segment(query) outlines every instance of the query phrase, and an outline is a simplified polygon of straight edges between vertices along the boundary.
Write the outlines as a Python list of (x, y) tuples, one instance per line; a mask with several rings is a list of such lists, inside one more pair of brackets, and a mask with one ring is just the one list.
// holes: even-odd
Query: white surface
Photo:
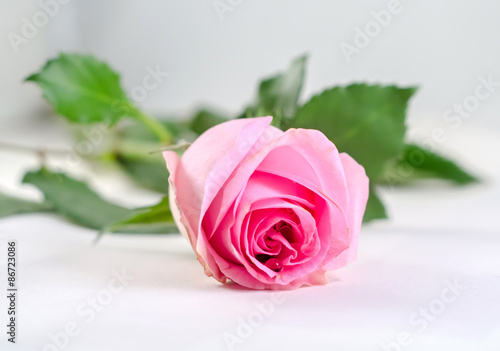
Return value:
[[(162, 237), (107, 237), (97, 248), (91, 245), (93, 234), (48, 216), (34, 215), (21, 219), (3, 220), (1, 225), (5, 238), (16, 238), (19, 248), (19, 341), (41, 351), (50, 340), (49, 334), (62, 332), (69, 322), (74, 321), (81, 327), (81, 334), (71, 340), (69, 350), (133, 350), (142, 349), (225, 350), (224, 332), (236, 333), (240, 318), (246, 319), (256, 308), (254, 304), (271, 298), (272, 292), (252, 291), (223, 286), (204, 276), (187, 243), (180, 236)], [(498, 231), (452, 230), (397, 228), (388, 226), (364, 230), (357, 264), (330, 274), (332, 282), (326, 286), (300, 289), (283, 293), (284, 303), (275, 306), (274, 310), (237, 349), (245, 350), (268, 349), (300, 350), (310, 347), (316, 350), (382, 350), (380, 344), (394, 340), (399, 332), (411, 332), (414, 341), (409, 350), (497, 350), (500, 343), (500, 267), (498, 252), (500, 237)], [(466, 290), (421, 333), (408, 321), (411, 315), (440, 297), (446, 280), (459, 282)], [(120, 271), (124, 268), (134, 276), (129, 285), (120, 293), (114, 295), (110, 303), (90, 323), (78, 311), (79, 305), (100, 294), (113, 276), (113, 270)], [(1, 252), (7, 252), (5, 243)]]
[[(393, 343), (401, 332), (410, 333), (412, 342), (405, 350), (497, 350), (500, 346), (500, 232), (499, 227), (500, 173), (499, 160), (490, 156), (500, 150), (500, 140), (482, 130), (470, 130), (460, 135), (460, 143), (446, 145), (463, 155), (462, 160), (487, 181), (483, 184), (460, 188), (433, 183), (427, 186), (393, 190), (385, 189), (382, 193), (391, 214), (391, 221), (363, 227), (358, 261), (349, 267), (330, 273), (331, 282), (326, 286), (303, 288), (282, 293), (282, 302), (273, 306), (273, 311), (261, 321), (235, 350), (275, 349), (280, 350), (383, 350), (382, 344)], [(67, 223), (55, 216), (39, 214), (0, 219), (0, 237), (1, 288), (5, 286), (6, 239), (16, 239), (19, 247), (19, 319), (18, 340), (29, 349), (52, 351), (50, 335), (57, 335), (71, 322), (77, 323), (81, 334), (70, 339), (66, 350), (209, 350), (228, 350), (224, 337), (228, 333), (238, 336), (237, 329), (242, 320), (259, 317), (256, 305), (275, 296), (273, 292), (244, 290), (233, 286), (223, 286), (212, 279), (205, 277), (187, 242), (180, 236), (106, 236), (97, 247), (92, 246), (93, 232)], [(122, 179), (110, 174), (94, 174), (89, 180), (108, 197), (129, 205), (152, 202), (158, 195), (139, 192)], [(114, 272), (126, 269), (134, 277), (122, 291), (113, 295), (111, 301), (88, 324), (88, 300), (104, 294)], [(421, 308), (438, 307), (447, 281), (456, 282), (465, 289), (434, 318), (422, 332), (410, 320)], [(16, 183), (25, 168), (35, 166), (35, 160), (25, 156), (0, 153), (0, 164), (9, 165), (3, 169), (0, 183), (12, 191), (21, 188)], [(0, 321), (3, 326), (6, 319), (6, 299), (0, 299)], [(73, 173), (89, 176), (89, 170), (72, 168)], [(22, 188), (25, 195), (33, 195), (33, 189)], [(487, 145), (490, 153), (481, 152)]]

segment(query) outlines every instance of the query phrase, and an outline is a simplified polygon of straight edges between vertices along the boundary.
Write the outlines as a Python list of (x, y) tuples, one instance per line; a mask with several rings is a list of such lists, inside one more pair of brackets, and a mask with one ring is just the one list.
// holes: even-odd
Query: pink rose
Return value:
[(345, 266), (356, 258), (359, 232), (368, 194), (368, 179), (363, 168), (346, 153), (339, 154), (334, 144), (317, 130), (293, 129), (284, 132), (270, 125), (272, 117), (230, 120), (208, 130), (191, 145), (181, 158), (173, 151), (164, 152), (170, 174), (170, 201), (173, 214), (180, 231), (188, 238), (206, 274), (224, 283), (229, 279), (243, 286), (256, 289), (291, 289), (306, 285), (326, 284), (325, 271)]

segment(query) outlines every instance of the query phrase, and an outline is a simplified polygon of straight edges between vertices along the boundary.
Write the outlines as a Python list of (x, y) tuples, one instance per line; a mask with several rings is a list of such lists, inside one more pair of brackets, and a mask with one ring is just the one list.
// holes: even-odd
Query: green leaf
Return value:
[(282, 111), (284, 117), (294, 116), (302, 87), (305, 74), (305, 66), (308, 58), (305, 55), (294, 60), (286, 72), (265, 80), (260, 85), (258, 95), (258, 107), (270, 112), (274, 110)]
[(131, 178), (139, 185), (148, 189), (156, 191), (164, 194), (168, 193), (168, 172), (163, 158), (160, 154), (150, 155), (146, 155), (143, 157), (130, 157), (126, 155), (122, 155), (118, 154), (116, 160)]
[(0, 218), (18, 214), (49, 211), (52, 210), (52, 206), (49, 204), (44, 202), (40, 203), (16, 198), (2, 193), (0, 193)]
[(43, 92), (44, 97), (51, 103), (57, 113), (65, 117), (72, 122), (85, 123), (108, 122), (113, 125), (121, 118), (131, 113), (131, 105), (120, 85), (120, 76), (105, 63), (89, 55), (71, 54), (61, 54), (58, 58), (48, 61), (41, 71), (30, 76), (25, 80), (34, 82), (39, 85)]
[(452, 161), (419, 146), (412, 144), (406, 145), (400, 158), (389, 164), (380, 180), (389, 185), (401, 185), (417, 179), (428, 178), (436, 178), (448, 180), (460, 185), (468, 184), (477, 181), (477, 178), (468, 173), (462, 169)]
[(363, 223), (367, 223), (373, 220), (380, 219), (386, 219), (387, 215), (383, 204), (373, 188), (374, 187), (370, 187), (369, 196), (367, 203), (365, 212), (363, 218)]
[(257, 98), (254, 104), (246, 109), (240, 117), (254, 117), (270, 115), (274, 116), (273, 124), (277, 123), (279, 127), (285, 127), (286, 120), (294, 117), (297, 109), (297, 104), (302, 89), (305, 73), (307, 58), (305, 55), (294, 60), (286, 72), (277, 75), (262, 81), (259, 86)]
[(191, 122), (189, 128), (191, 130), (199, 135), (203, 134), (207, 130), (212, 127), (221, 123), (228, 121), (228, 118), (224, 117), (217, 113), (204, 109), (202, 109), (196, 113)]
[(71, 54), (61, 54), (58, 58), (48, 61), (40, 72), (31, 75), (25, 80), (34, 82), (40, 86), (46, 99), (54, 108), (57, 113), (67, 118), (69, 121), (84, 124), (103, 122), (113, 125), (122, 118), (126, 116), (133, 117), (151, 129), (163, 143), (168, 144), (172, 142), (172, 136), (162, 123), (146, 115), (129, 101), (120, 84), (120, 76), (104, 62), (98, 60), (91, 55)]
[(100, 229), (108, 225), (122, 220), (132, 215), (133, 211), (129, 209), (112, 204), (103, 199), (86, 185), (84, 182), (76, 180), (62, 173), (51, 172), (45, 168), (41, 168), (40, 170), (28, 173), (24, 176), (23, 183), (31, 184), (37, 187), (44, 195), (45, 201), (51, 205), (55, 211), (74, 223), (93, 229)]
[(400, 155), (404, 147), (405, 123), (405, 114), (408, 101), (415, 91), (415, 88), (400, 88), (393, 86), (384, 87), (377, 85), (355, 84), (345, 87), (336, 87), (325, 91), (315, 96), (301, 108), (298, 110), (296, 118), (291, 122), (291, 127), (315, 129), (320, 130), (336, 145), (340, 152), (346, 152), (364, 167), (369, 178), (376, 179), (381, 175), (387, 161)]
[(108, 232), (133, 233), (142, 234), (160, 234), (179, 233), (170, 210), (168, 197), (166, 195), (159, 203), (152, 206), (138, 209), (135, 212), (131, 217), (122, 221), (112, 224), (104, 229), (101, 233)]

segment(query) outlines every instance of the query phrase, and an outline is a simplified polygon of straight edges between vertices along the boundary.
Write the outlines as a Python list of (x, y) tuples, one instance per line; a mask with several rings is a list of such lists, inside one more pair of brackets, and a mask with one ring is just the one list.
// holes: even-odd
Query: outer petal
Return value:
[(179, 206), (177, 202), (177, 193), (175, 184), (176, 176), (176, 170), (180, 161), (179, 156), (174, 152), (169, 151), (164, 153), (164, 157), (167, 163), (167, 167), (170, 173), (169, 180), (169, 200), (171, 212), (179, 230), (183, 236), (187, 239), (191, 241), (191, 239), (188, 234), (188, 228), (187, 230), (188, 223), (181, 222), (181, 214)]
[[(169, 151), (164, 153), (164, 157), (167, 163), (167, 166), (170, 173), (169, 180), (169, 199), (170, 207), (173, 217), (180, 232), (185, 238), (189, 240), (194, 249), (196, 240), (189, 223), (181, 212), (177, 199), (176, 179), (177, 179), (176, 173), (180, 160), (179, 156), (174, 152)], [(205, 270), (205, 275), (211, 276), (212, 274), (205, 260), (195, 251), (198, 260)]]
[[(343, 165), (339, 157), (339, 154), (334, 144), (320, 131), (307, 129), (289, 129), (281, 138), (285, 143), (281, 145), (279, 153), (271, 152), (256, 169), (279, 175), (296, 181), (302, 183), (301, 179), (308, 181), (313, 184), (335, 202), (339, 207), (343, 209), (347, 208), (348, 200), (348, 193), (346, 189), (345, 173), (343, 171)], [(298, 162), (299, 156), (304, 162)]]
[(342, 267), (356, 259), (357, 255), (359, 235), (363, 216), (368, 198), (369, 190), (369, 180), (363, 167), (356, 162), (352, 157), (345, 153), (341, 153), (340, 156), (344, 169), (349, 197), (349, 204), (346, 213), (349, 229), (349, 236), (350, 244), (348, 249), (343, 252), (331, 262), (325, 266), (325, 269), (330, 270)]
[(255, 145), (265, 132), (271, 129), (273, 135), (282, 132), (275, 128), (269, 126), (273, 117), (262, 117), (260, 118), (236, 119), (216, 126), (203, 133), (188, 149), (180, 160), (175, 152), (168, 151), (163, 154), (170, 172), (170, 200), (173, 213), (181, 232), (187, 235), (200, 261), (206, 269), (208, 276), (212, 273), (219, 281), (224, 279), (216, 272), (210, 272), (205, 261), (207, 256), (203, 246), (199, 251), (198, 242), (198, 231), (200, 224), (202, 205), (206, 208), (238, 165)]

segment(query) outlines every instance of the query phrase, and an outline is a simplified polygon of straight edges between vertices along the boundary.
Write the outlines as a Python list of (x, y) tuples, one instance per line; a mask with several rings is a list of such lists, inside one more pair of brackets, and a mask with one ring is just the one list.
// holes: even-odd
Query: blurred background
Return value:
[[(445, 111), (474, 93), (479, 78), (491, 76), (500, 82), (499, 3), (485, 0), (473, 1), (431, 0), (400, 0), (396, 12), (359, 53), (351, 54), (349, 63), (342, 51), (342, 43), (353, 45), (357, 28), (364, 30), (365, 25), (376, 18), (376, 13), (387, 9), (391, 1), (331, 1), (323, 0), (297, 1), (232, 0), (174, 1), (105, 1), (51, 0), (27, 1), (3, 0), (0, 13), (3, 38), (0, 45), (2, 61), (0, 88), (0, 119), (2, 123), (1, 136), (8, 136), (10, 128), (21, 128), (32, 123), (41, 109), (47, 109), (39, 90), (33, 84), (22, 84), (23, 78), (40, 68), (46, 60), (62, 51), (91, 53), (108, 62), (120, 72), (126, 89), (130, 89), (141, 83), (148, 67), (158, 67), (169, 73), (168, 77), (140, 103), (146, 110), (183, 114), (199, 105), (209, 104), (228, 112), (237, 113), (253, 96), (259, 78), (271, 75), (286, 68), (291, 59), (305, 53), (310, 55), (303, 99), (326, 87), (356, 81), (391, 83), (420, 86), (420, 90), (411, 104), (410, 122), (415, 125), (422, 123), (439, 124)], [(497, 117), (500, 95), (498, 91), (479, 106), (463, 124), (486, 126), (488, 130), (500, 128), (500, 121)], [(23, 28), (31, 36), (15, 46), (11, 42), (12, 33), (23, 36)], [(451, 129), (454, 123), (443, 124)]]

